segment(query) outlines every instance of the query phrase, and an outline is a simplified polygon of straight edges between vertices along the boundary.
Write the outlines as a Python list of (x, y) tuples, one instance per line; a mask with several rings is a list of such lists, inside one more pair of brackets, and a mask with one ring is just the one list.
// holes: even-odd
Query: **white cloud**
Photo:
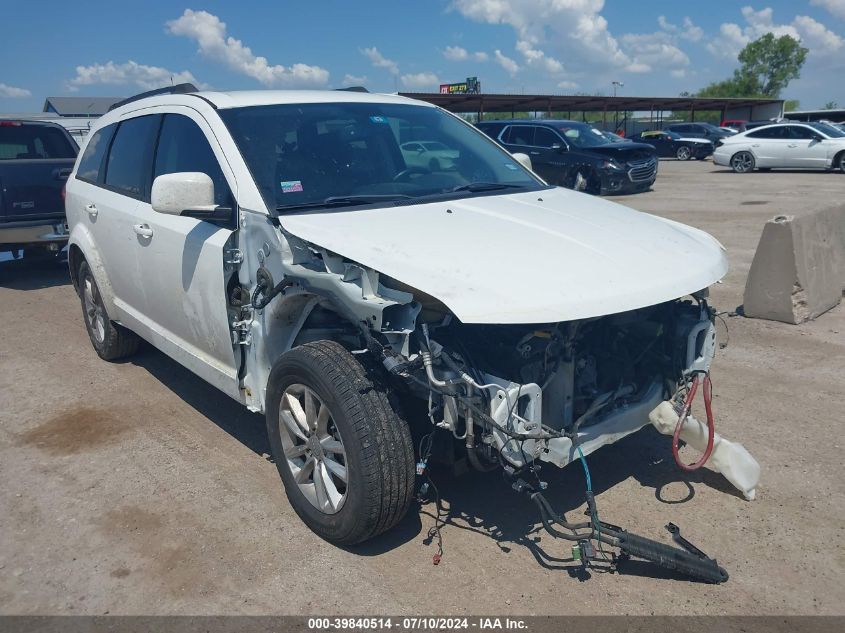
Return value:
[(845, 20), (845, 0), (811, 0), (811, 5), (823, 7), (824, 8), (833, 15), (842, 19)]
[(541, 67), (551, 74), (563, 72), (563, 64), (558, 60), (546, 55), (544, 51), (533, 47), (528, 41), (521, 40), (516, 43), (516, 49), (522, 54), (526, 64)]
[(604, 5), (604, 0), (454, 0), (452, 7), (466, 17), (478, 22), (509, 25), (515, 30), (518, 42), (526, 42), (534, 49), (539, 49), (540, 45), (545, 49), (554, 49), (556, 58), (558, 52), (565, 52), (567, 59), (574, 57), (593, 66), (624, 67), (632, 61), (620, 50), (618, 42), (610, 33), (605, 19), (600, 13)]
[(459, 46), (447, 46), (443, 51), (443, 57), (451, 61), (466, 61), (471, 59), (474, 61), (483, 62), (488, 60), (488, 54), (482, 51), (473, 52), (471, 53), (465, 49)]
[(368, 83), (368, 77), (364, 75), (365, 76), (358, 76), (346, 73), (344, 76), (342, 83), (343, 86), (362, 86)]
[(519, 64), (514, 60), (504, 55), (498, 48), (494, 53), (494, 61), (498, 64), (513, 77), (520, 69)]
[(716, 57), (735, 58), (745, 45), (768, 33), (778, 36), (788, 35), (798, 40), (809, 49), (811, 56), (824, 56), (837, 53), (844, 47), (845, 40), (821, 23), (808, 16), (796, 15), (790, 24), (775, 24), (772, 7), (767, 7), (757, 11), (747, 5), (740, 10), (746, 22), (745, 27), (735, 23), (723, 23), (720, 27), (720, 35), (707, 45), (707, 49)]
[(410, 89), (432, 92), (436, 92), (440, 82), (437, 76), (431, 72), (422, 72), (411, 74), (405, 74), (400, 77), (403, 86)]
[(580, 86), (575, 82), (567, 80), (563, 80), (565, 81), (560, 81), (557, 85), (557, 87), (566, 90), (571, 91), (575, 90)]
[(399, 75), (399, 68), (397, 62), (384, 57), (375, 46), (369, 48), (365, 48), (360, 51), (364, 56), (368, 58), (374, 67), (387, 69), (392, 75)]
[(627, 68), (631, 72), (649, 72), (656, 67), (671, 70), (678, 70), (690, 65), (689, 57), (673, 43), (673, 37), (662, 30), (651, 34), (626, 34), (621, 38), (626, 47), (633, 55), (633, 63)]
[(23, 98), (31, 96), (31, 91), (27, 89), (8, 85), (4, 83), (0, 83), (0, 97), (7, 98)]
[(321, 67), (302, 63), (295, 63), (289, 66), (271, 65), (265, 57), (255, 55), (242, 41), (226, 34), (226, 24), (216, 16), (205, 11), (196, 11), (187, 8), (181, 17), (166, 23), (166, 30), (173, 35), (183, 36), (196, 41), (200, 53), (206, 57), (221, 62), (233, 70), (255, 79), (265, 86), (274, 86), (297, 87), (325, 85), (329, 79), (329, 72)]
[(657, 20), (661, 29), (666, 32), (691, 41), (697, 41), (701, 40), (704, 34), (703, 29), (695, 25), (689, 16), (683, 18), (682, 27), (668, 21), (665, 16), (660, 15)]
[(188, 71), (174, 72), (163, 67), (144, 65), (131, 60), (124, 63), (117, 64), (111, 60), (104, 64), (97, 63), (86, 66), (81, 65), (76, 67), (76, 76), (65, 82), (69, 91), (77, 91), (80, 87), (100, 84), (113, 85), (133, 85), (145, 90), (150, 90), (174, 84), (189, 82), (202, 89), (207, 88), (206, 84), (200, 82)]

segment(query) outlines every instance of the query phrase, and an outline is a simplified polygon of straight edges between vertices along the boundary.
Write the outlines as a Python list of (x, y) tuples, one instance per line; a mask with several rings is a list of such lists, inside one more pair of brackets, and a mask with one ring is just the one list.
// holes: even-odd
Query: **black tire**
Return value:
[(735, 173), (748, 173), (753, 171), (756, 165), (754, 155), (747, 151), (740, 151), (732, 156), (730, 162), (731, 167)]
[[(354, 545), (379, 535), (397, 524), (407, 513), (413, 494), (415, 474), (414, 449), (408, 425), (389, 400), (390, 393), (376, 366), (367, 368), (342, 346), (332, 341), (317, 341), (299, 346), (282, 355), (273, 368), (268, 383), (266, 407), (266, 422), (272, 453), (292, 507), (307, 526), (326, 541), (342, 545)], [(283, 394), (297, 391), (301, 386), (316, 396), (319, 407), (327, 406), (329, 411), (328, 431), (341, 445), (343, 452), (333, 451), (336, 456), (329, 460), (320, 445), (319, 431), (312, 431), (317, 440), (317, 449), (305, 438), (297, 440), (283, 425), (281, 414)], [(347, 481), (333, 479), (344, 487), (343, 496), (336, 508), (329, 505), (320, 508), (316, 472), (321, 461), (340, 461)], [(302, 490), (294, 477), (293, 468), (307, 480), (307, 462), (316, 457), (310, 470), (312, 483), (304, 481)], [(317, 501), (312, 500), (305, 494), (314, 491)], [(285, 452), (285, 442), (292, 456), (290, 462)], [(323, 499), (326, 490), (323, 482)]]
[(440, 171), (441, 167), (439, 162), (436, 158), (432, 158), (429, 162), (429, 168), (431, 172), (433, 172)]
[(834, 164), (836, 164), (840, 173), (845, 174), (845, 152), (841, 152), (838, 157), (838, 162)]
[(676, 150), (676, 159), (683, 161), (689, 161), (692, 157), (692, 150), (689, 146), (683, 145)]
[(110, 320), (102, 300), (99, 289), (87, 263), (84, 259), (79, 266), (77, 276), (84, 323), (93, 347), (102, 360), (113, 361), (130, 356), (138, 350), (141, 340), (135, 333)]

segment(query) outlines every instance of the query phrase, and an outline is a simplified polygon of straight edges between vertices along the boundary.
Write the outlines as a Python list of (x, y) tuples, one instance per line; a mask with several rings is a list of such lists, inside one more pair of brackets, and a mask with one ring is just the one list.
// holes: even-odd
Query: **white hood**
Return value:
[(729, 267), (722, 247), (714, 238), (699, 230), (597, 198), (561, 188), (536, 192), (479, 197), (417, 205), (280, 216), (282, 227), (294, 235), (378, 271), (441, 300), (463, 323), (509, 324), (559, 322), (616, 313), (666, 302), (702, 289), (722, 278)]

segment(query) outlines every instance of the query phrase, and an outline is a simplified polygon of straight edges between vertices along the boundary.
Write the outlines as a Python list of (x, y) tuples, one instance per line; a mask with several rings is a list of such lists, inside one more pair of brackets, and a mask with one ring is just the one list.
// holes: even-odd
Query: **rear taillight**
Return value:
[(22, 122), (18, 121), (4, 120), (0, 120), (0, 127), (18, 127), (22, 125)]
[(63, 202), (66, 202), (66, 185), (61, 188), (61, 198)]

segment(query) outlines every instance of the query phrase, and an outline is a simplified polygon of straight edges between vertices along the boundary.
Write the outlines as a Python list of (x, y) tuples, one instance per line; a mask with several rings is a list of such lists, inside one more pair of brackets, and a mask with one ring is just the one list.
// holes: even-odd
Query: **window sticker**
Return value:
[(518, 169), (516, 165), (512, 163), (504, 163), (505, 168), (506, 168), (512, 171), (517, 171)]
[(300, 180), (293, 181), (281, 181), (280, 184), (282, 193), (287, 193), (302, 192), (303, 188)]
[(369, 116), (370, 121), (374, 123), (387, 123), (387, 118), (379, 115)]

